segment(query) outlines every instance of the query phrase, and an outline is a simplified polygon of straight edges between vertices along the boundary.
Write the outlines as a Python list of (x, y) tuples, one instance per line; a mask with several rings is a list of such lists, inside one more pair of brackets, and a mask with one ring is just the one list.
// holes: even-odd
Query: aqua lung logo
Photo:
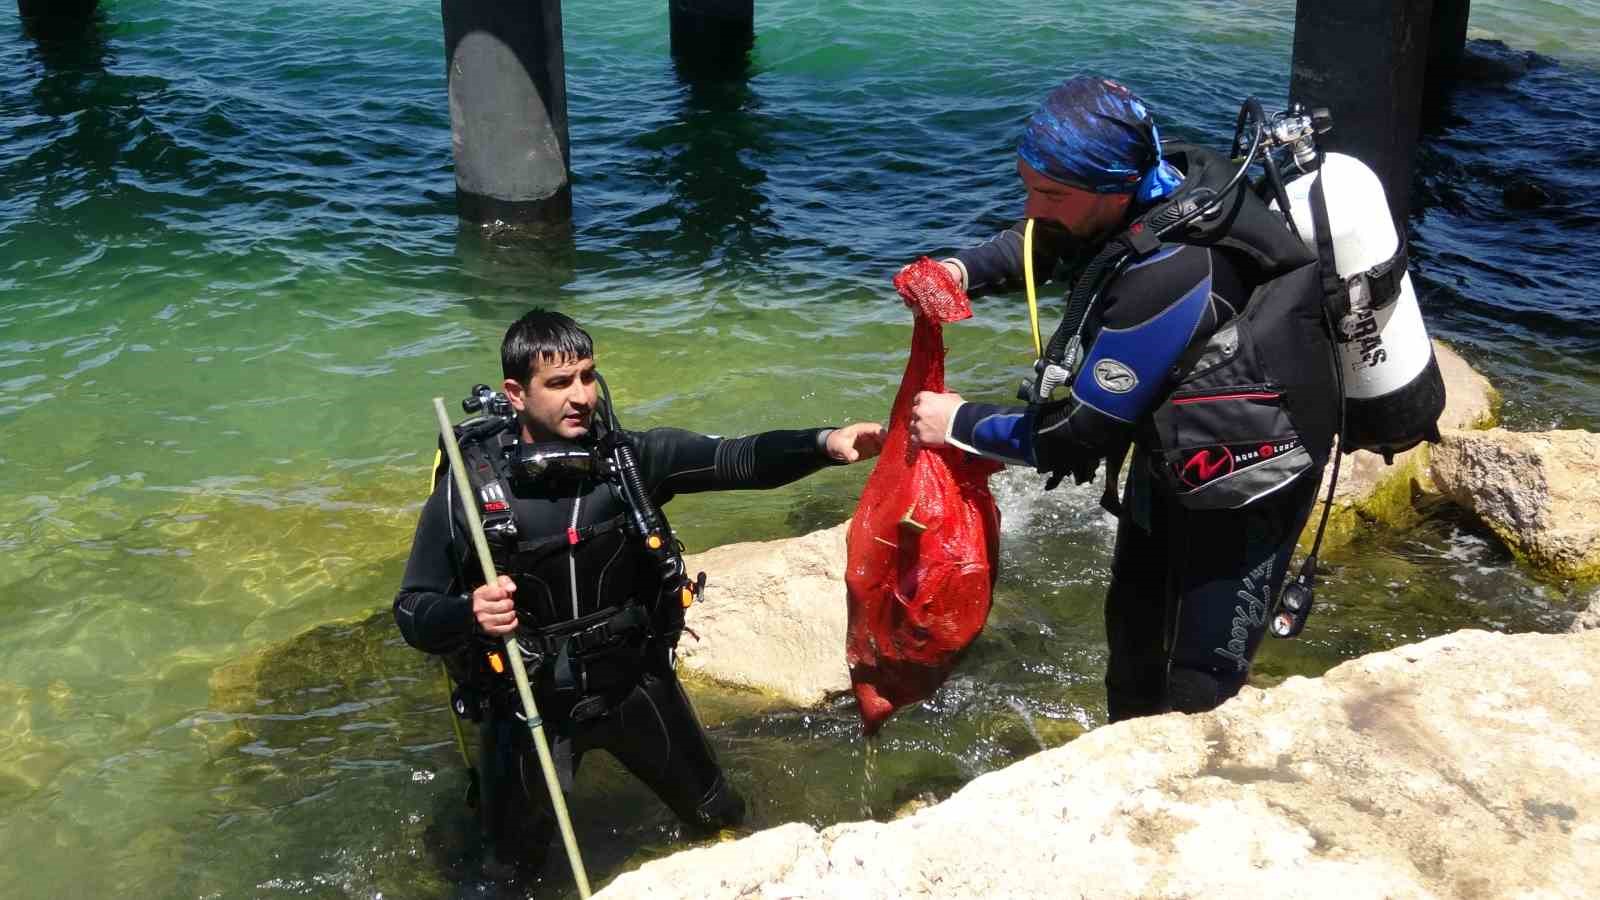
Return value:
[(1386, 361), (1387, 355), (1379, 329), (1375, 311), (1364, 307), (1353, 312), (1343, 320), (1341, 329), (1345, 343), (1356, 343), (1364, 367), (1374, 367)]
[(1198, 487), (1223, 475), (1230, 474), (1234, 470), (1235, 460), (1233, 454), (1226, 446), (1210, 448), (1204, 448), (1190, 455), (1184, 462), (1179, 470), (1180, 479), (1188, 486)]
[(1174, 466), (1179, 479), (1187, 487), (1198, 489), (1219, 478), (1275, 458), (1301, 447), (1298, 437), (1286, 440), (1241, 446), (1226, 446), (1220, 445), (1202, 448), (1192, 452)]
[(1096, 384), (1108, 392), (1116, 394), (1126, 394), (1138, 386), (1138, 378), (1129, 367), (1113, 359), (1104, 359), (1095, 364), (1093, 373)]

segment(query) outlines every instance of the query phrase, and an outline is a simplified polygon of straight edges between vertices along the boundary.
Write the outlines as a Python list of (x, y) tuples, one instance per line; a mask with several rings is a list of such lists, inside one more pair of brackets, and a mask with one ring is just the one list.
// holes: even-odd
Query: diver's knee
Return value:
[(1172, 710), (1188, 713), (1196, 713), (1210, 711), (1237, 693), (1244, 684), (1246, 673), (1219, 673), (1208, 670), (1190, 668), (1174, 664), (1168, 675), (1168, 694)]

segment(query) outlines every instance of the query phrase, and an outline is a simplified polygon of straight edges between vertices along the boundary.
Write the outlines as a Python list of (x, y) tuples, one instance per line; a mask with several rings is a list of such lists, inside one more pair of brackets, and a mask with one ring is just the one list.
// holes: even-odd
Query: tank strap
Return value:
[(1388, 259), (1363, 272), (1357, 273), (1345, 279), (1346, 295), (1351, 298), (1350, 305), (1374, 310), (1382, 309), (1393, 303), (1399, 296), (1402, 278), (1407, 274), (1409, 264), (1406, 235), (1397, 222), (1396, 232), (1399, 238), (1396, 252)]
[(1340, 322), (1350, 311), (1350, 296), (1337, 272), (1331, 233), (1331, 227), (1323, 189), (1323, 178), (1319, 173), (1311, 187), (1309, 197), (1315, 233), (1319, 272), (1325, 307), (1334, 323)]

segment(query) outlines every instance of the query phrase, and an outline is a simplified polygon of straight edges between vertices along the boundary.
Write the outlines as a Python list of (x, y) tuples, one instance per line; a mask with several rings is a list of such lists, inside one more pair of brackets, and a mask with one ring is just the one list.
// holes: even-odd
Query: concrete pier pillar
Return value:
[(1440, 103), (1456, 79), (1464, 48), (1470, 12), (1470, 0), (1433, 0), (1425, 77), (1425, 104)]
[(1383, 184), (1392, 210), (1399, 221), (1408, 215), (1414, 149), (1419, 135), (1433, 0), (1297, 0), (1290, 98), (1309, 107), (1329, 107), (1334, 129), (1319, 142), (1324, 148), (1359, 158), (1374, 170)]
[(67, 36), (85, 28), (91, 20), (98, 6), (98, 0), (18, 0), (19, 15), (28, 31), (48, 36)]
[(66, 19), (85, 19), (98, 7), (98, 0), (18, 0), (18, 8), (21, 18), (48, 17)]
[(754, 0), (668, 0), (672, 52), (682, 72), (714, 74), (720, 72), (738, 73), (744, 71), (754, 39)]
[(463, 220), (486, 225), (533, 226), (570, 223), (572, 212), (569, 141), (560, 0), (441, 0), (459, 214)]

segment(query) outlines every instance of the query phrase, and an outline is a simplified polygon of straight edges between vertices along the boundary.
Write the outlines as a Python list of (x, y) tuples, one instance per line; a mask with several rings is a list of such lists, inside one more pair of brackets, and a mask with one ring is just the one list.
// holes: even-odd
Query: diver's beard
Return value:
[(1090, 237), (1081, 237), (1056, 220), (1038, 217), (1035, 221), (1035, 240), (1049, 249), (1060, 261), (1066, 271), (1075, 273), (1083, 268), (1115, 229)]

